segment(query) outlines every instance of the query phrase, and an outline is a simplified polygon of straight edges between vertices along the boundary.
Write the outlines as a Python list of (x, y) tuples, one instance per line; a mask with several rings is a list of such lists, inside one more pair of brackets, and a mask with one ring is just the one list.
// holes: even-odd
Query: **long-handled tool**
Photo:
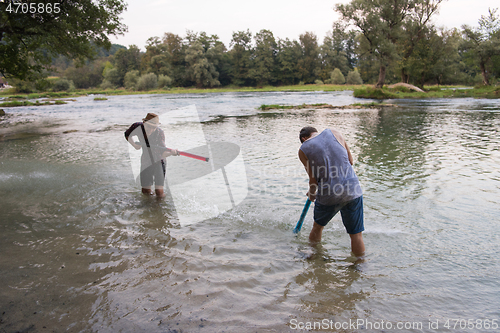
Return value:
[(311, 203), (311, 201), (309, 198), (307, 199), (300, 217), (295, 228), (294, 227), (293, 233), (296, 234), (299, 232), (300, 232), (302, 225), (307, 213)]
[[(182, 151), (178, 151), (179, 155), (196, 159), (208, 162), (209, 160), (209, 158), (208, 157), (204, 157), (199, 155), (193, 154), (186, 152)], [(173, 150), (171, 149), (166, 147), (156, 146), (152, 146), (149, 148), (154, 148), (164, 150)], [(140, 145), (140, 142), (136, 142), (134, 143)]]

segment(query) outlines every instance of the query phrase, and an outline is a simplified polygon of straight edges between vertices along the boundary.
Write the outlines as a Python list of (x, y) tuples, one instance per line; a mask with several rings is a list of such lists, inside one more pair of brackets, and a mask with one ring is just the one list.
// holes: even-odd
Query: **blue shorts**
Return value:
[(326, 226), (331, 219), (340, 211), (341, 213), (343, 223), (348, 234), (355, 234), (364, 231), (363, 203), (362, 196), (361, 196), (346, 203), (330, 206), (321, 204), (316, 202), (314, 209), (314, 221), (322, 226)]

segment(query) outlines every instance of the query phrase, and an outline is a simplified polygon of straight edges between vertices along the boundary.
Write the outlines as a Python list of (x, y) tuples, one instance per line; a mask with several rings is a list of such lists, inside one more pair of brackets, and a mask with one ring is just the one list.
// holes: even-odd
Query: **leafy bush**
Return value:
[(116, 87), (116, 86), (112, 84), (112, 83), (107, 80), (103, 80), (103, 81), (100, 86), (101, 89), (115, 89)]
[(331, 83), (336, 84), (345, 84), (345, 78), (340, 69), (336, 68), (331, 73), (331, 77), (330, 79)]
[(171, 86), (173, 81), (169, 76), (160, 74), (158, 77), (158, 88), (162, 88), (169, 87)]
[(9, 83), (11, 85), (14, 87), (14, 92), (17, 93), (32, 93), (36, 91), (35, 87), (33, 82), (25, 81), (17, 79), (11, 79)]
[(145, 74), (140, 77), (137, 83), (136, 89), (140, 91), (145, 91), (149, 90), (154, 89), (156, 88), (158, 84), (158, 80), (157, 76), (153, 73), (148, 73), (150, 74)]
[(133, 70), (126, 73), (124, 79), (124, 87), (127, 89), (131, 90), (135, 90), (139, 79), (139, 71), (137, 70)]
[(352, 85), (359, 85), (363, 84), (363, 81), (360, 74), (357, 69), (354, 69), (354, 71), (350, 71), (347, 76), (346, 83)]
[(63, 76), (69, 80), (72, 80), (76, 88), (83, 89), (99, 86), (103, 79), (102, 72), (103, 74), (104, 63), (101, 61), (96, 61), (91, 65), (80, 67), (71, 67), (67, 68)]
[(53, 90), (56, 91), (70, 91), (75, 89), (73, 82), (67, 79), (63, 78), (56, 81), (53, 86)]
[(325, 83), (321, 80), (317, 79), (316, 81), (315, 79), (315, 84), (318, 85), (322, 85)]
[(121, 86), (122, 82), (122, 78), (119, 72), (116, 68), (111, 68), (113, 69), (106, 70), (104, 75), (104, 79), (116, 86)]

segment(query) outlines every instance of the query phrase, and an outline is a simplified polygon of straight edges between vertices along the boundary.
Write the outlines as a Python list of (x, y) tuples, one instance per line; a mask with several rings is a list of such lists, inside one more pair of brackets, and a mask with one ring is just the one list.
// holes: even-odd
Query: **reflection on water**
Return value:
[[(400, 108), (379, 110), (291, 110), (276, 112), (259, 112), (255, 109), (262, 104), (326, 103), (340, 105), (356, 102), (348, 93), (252, 93), (239, 94), (144, 96), (112, 96), (104, 105), (87, 96), (67, 105), (14, 109), (9, 117), (0, 120), (0, 279), (0, 331), (51, 331), (150, 332), (290, 331), (291, 321), (316, 322), (326, 319), (338, 322), (360, 319), (425, 323), (422, 330), (427, 332), (429, 318), (442, 324), (448, 318), (498, 319), (499, 227), (500, 154), (498, 133), (500, 122), (497, 102), (473, 99), (398, 101)], [(207, 221), (182, 227), (171, 199), (159, 202), (141, 194), (134, 181), (123, 130), (150, 111), (159, 113), (194, 103), (201, 112), (203, 131), (208, 142), (229, 142), (239, 146), (244, 154), (249, 190), (247, 198), (236, 208)], [(338, 128), (345, 136), (355, 158), (355, 168), (364, 188), (366, 257), (359, 263), (350, 255), (350, 241), (337, 215), (324, 230), (322, 244), (316, 250), (309, 247), (307, 238), (312, 222), (312, 209), (307, 216), (302, 233), (296, 237), (291, 232), (302, 209), (308, 180), (297, 158), (298, 132), (304, 125)], [(164, 128), (189, 137), (189, 123), (177, 123)]]

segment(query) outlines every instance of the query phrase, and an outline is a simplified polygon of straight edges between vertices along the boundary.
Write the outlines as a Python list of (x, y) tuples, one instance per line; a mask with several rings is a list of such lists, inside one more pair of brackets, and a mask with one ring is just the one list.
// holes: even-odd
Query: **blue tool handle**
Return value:
[(299, 232), (300, 232), (303, 222), (306, 216), (311, 203), (311, 201), (309, 198), (307, 199), (300, 217), (294, 230), (293, 231), (294, 234), (296, 234)]

